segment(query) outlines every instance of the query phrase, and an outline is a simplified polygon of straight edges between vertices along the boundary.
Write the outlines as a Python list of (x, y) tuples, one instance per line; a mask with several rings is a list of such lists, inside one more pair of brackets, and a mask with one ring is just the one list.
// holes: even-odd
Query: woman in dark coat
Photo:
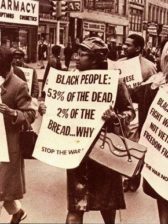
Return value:
[(14, 74), (11, 65), (13, 56), (9, 49), (3, 48), (5, 47), (0, 47), (0, 76), (4, 78), (4, 82), (1, 86), (1, 93), (2, 103), (0, 103), (0, 111), (4, 116), (4, 121), (5, 125), (8, 148), (10, 162), (4, 162), (0, 163), (0, 204), (4, 206), (4, 207), (10, 215), (14, 215), (12, 217), (11, 223), (18, 223), (26, 217), (26, 213), (21, 209), (21, 205), (19, 199), (23, 198), (23, 194), (25, 193), (25, 184), (24, 167), (24, 163), (23, 159), (21, 155), (21, 151), (19, 143), (19, 136), (22, 126), (23, 125), (27, 125), (27, 122), (32, 123), (35, 118), (35, 111), (31, 105), (31, 98), (28, 93), (28, 89), (27, 84)]
[[(167, 85), (168, 81), (168, 39), (166, 43), (164, 40), (165, 47), (164, 45), (161, 47), (164, 47), (163, 50), (161, 57), (160, 63), (162, 71), (162, 74), (161, 72), (155, 75), (150, 78), (140, 86), (130, 91), (132, 99), (139, 104), (139, 123), (140, 133), (148, 113), (148, 111), (158, 91), (160, 86)], [(168, 201), (160, 196), (149, 184), (144, 178), (143, 183), (143, 189), (146, 194), (157, 200), (158, 209), (160, 221), (160, 224), (167, 224), (168, 222)]]
[[(109, 169), (86, 157), (78, 167), (67, 171), (68, 185), (68, 213), (66, 223), (83, 223), (83, 216), (84, 212), (92, 210), (96, 210), (100, 211), (103, 218), (105, 224), (111, 224), (115, 223), (115, 218), (116, 210), (125, 208), (125, 204), (122, 186), (122, 180), (121, 175), (116, 172)], [(80, 44), (78, 53), (79, 55), (77, 59), (76, 66), (81, 72), (88, 69), (107, 69), (107, 64), (106, 60), (107, 56), (107, 45), (100, 38), (96, 37), (92, 37), (86, 39)], [(128, 91), (123, 83), (119, 82), (117, 97), (115, 106), (114, 110), (110, 109), (104, 113), (102, 118), (106, 121), (105, 124), (108, 128), (108, 132), (112, 130), (116, 121), (116, 112), (120, 115), (127, 124), (134, 118), (134, 112)]]

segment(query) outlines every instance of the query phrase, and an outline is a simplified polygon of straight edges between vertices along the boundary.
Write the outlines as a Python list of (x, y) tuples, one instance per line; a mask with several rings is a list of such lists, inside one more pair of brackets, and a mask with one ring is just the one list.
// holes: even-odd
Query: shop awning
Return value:
[(116, 15), (112, 15), (107, 13), (91, 10), (84, 10), (84, 12), (72, 12), (70, 13), (70, 17), (78, 18), (81, 19), (85, 20), (101, 22), (116, 25), (129, 26), (129, 22), (128, 18), (122, 16)]

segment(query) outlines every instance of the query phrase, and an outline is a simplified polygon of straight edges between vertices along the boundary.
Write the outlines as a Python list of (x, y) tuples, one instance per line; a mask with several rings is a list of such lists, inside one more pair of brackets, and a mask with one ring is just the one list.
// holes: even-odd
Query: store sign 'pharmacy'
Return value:
[(39, 21), (38, 22), (39, 14), (39, 2), (31, 0), (0, 0), (0, 18), (1, 22), (13, 23), (16, 24), (35, 25), (37, 26)]

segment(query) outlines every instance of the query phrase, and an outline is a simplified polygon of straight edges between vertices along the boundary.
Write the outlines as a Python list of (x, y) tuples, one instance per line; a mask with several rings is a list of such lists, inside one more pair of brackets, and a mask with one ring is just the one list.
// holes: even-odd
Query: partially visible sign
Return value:
[[(8, 147), (6, 133), (5, 127), (3, 114), (1, 112), (0, 114), (0, 124), (1, 124), (0, 128), (1, 144), (4, 147), (1, 147), (0, 154), (0, 162), (9, 162), (9, 158)], [(1, 97), (1, 93), (0, 95), (0, 103), (2, 103)], [(1, 83), (1, 79), (0, 81)], [(0, 91), (1, 92), (1, 88)]]
[(100, 30), (100, 32), (105, 31), (105, 27), (106, 29), (105, 24), (101, 23), (91, 22), (84, 21), (83, 25), (83, 29), (95, 31), (99, 32)]
[(157, 35), (157, 24), (153, 23), (150, 23), (148, 26), (147, 30), (150, 35)]
[(137, 57), (134, 57), (134, 58), (122, 61), (119, 61), (115, 62), (108, 59), (108, 69), (119, 69), (120, 71), (120, 75), (119, 77), (126, 83), (129, 88), (134, 88), (140, 85), (142, 81), (142, 76), (141, 67), (138, 55)]
[(167, 36), (168, 34), (168, 25), (163, 25), (162, 30), (160, 34), (160, 36)]
[(148, 149), (145, 158), (145, 164), (142, 173), (144, 177), (153, 189), (162, 197), (168, 200), (168, 161), (167, 163), (168, 155), (168, 131), (167, 133), (168, 127), (168, 90), (167, 86), (163, 86), (165, 87), (160, 88), (158, 92), (149, 109), (147, 117), (142, 129), (141, 135), (139, 143), (145, 145)]
[(95, 1), (88, 1), (87, 5), (88, 3), (88, 6), (87, 7), (91, 9), (91, 8), (94, 9), (92, 8), (97, 9), (103, 9), (101, 10), (106, 9), (114, 9), (115, 7), (115, 1), (113, 0), (99, 0)]
[(75, 12), (80, 11), (81, 7), (81, 2), (79, 1), (74, 1), (72, 0), (67, 2), (68, 6), (68, 10), (67, 11), (71, 12)]
[(96, 1), (95, 6), (96, 9), (114, 9), (115, 5), (115, 1), (113, 0), (108, 0), (104, 1)]
[(38, 24), (39, 12), (39, 3), (38, 1), (30, 0), (1, 0), (0, 3), (0, 21), (3, 22), (11, 23), (16, 24), (35, 25), (37, 26)]
[(32, 88), (33, 72), (33, 69), (31, 68), (27, 68), (19, 67), (24, 73), (26, 78), (29, 91), (29, 94), (31, 94)]

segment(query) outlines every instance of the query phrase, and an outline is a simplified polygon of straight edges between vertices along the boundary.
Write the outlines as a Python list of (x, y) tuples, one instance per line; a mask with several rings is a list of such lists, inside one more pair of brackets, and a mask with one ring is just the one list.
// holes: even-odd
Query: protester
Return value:
[(62, 70), (62, 66), (61, 62), (60, 57), (61, 46), (57, 45), (54, 45), (52, 48), (52, 54), (47, 64), (47, 65), (44, 75), (42, 85), (42, 89), (43, 89), (48, 75), (50, 67), (57, 68), (55, 69)]
[[(21, 78), (21, 76), (19, 76), (19, 72), (18, 67), (28, 68), (33, 70), (32, 87), (31, 93), (30, 93), (32, 97), (38, 99), (39, 93), (39, 86), (38, 81), (37, 74), (35, 69), (30, 67), (26, 64), (25, 65), (24, 58), (25, 54), (24, 53), (22, 50), (18, 49), (13, 52), (13, 60), (12, 64), (14, 68), (14, 73)], [(25, 81), (24, 78), (23, 80)]]
[[(125, 42), (125, 52), (126, 58), (122, 58), (121, 60), (124, 60), (136, 57), (137, 56), (139, 56), (141, 69), (142, 77), (143, 81), (148, 79), (151, 76), (156, 73), (156, 66), (150, 61), (142, 56), (142, 52), (144, 47), (144, 38), (141, 36), (137, 34), (132, 34), (128, 36)], [(130, 179), (125, 179), (123, 182), (124, 191), (126, 192), (130, 190), (131, 191), (133, 192), (137, 190), (140, 185), (141, 176), (140, 174)], [(136, 141), (140, 140), (139, 139), (140, 132), (139, 125), (138, 123), (131, 126), (130, 127), (130, 136), (129, 136), (132, 140)], [(141, 114), (143, 111), (143, 106), (142, 108), (139, 104), (138, 106), (138, 122), (141, 123)]]
[[(125, 208), (125, 204), (123, 191), (122, 184), (122, 179), (120, 174), (105, 167), (90, 159), (87, 155), (85, 158), (77, 168), (67, 170), (68, 200), (68, 212), (66, 222), (67, 224), (74, 223), (83, 223), (83, 218), (84, 212), (93, 210), (100, 211), (103, 218), (105, 224), (111, 224), (115, 223), (116, 210)], [(107, 54), (108, 50), (106, 45), (103, 40), (97, 37), (91, 37), (85, 39), (79, 46), (78, 55), (76, 58), (76, 68), (80, 71), (91, 69), (107, 69)], [(101, 118), (105, 120), (105, 125), (108, 129), (109, 132), (115, 129), (116, 113), (120, 116), (124, 124), (128, 124), (134, 117), (134, 112), (127, 88), (122, 82), (119, 82), (116, 103), (114, 109), (111, 108), (104, 113)], [(42, 107), (42, 109), (46, 109)]]
[(45, 68), (43, 60), (46, 60), (47, 58), (47, 46), (44, 42), (44, 37), (41, 37), (41, 39), (38, 46), (38, 57), (40, 65), (40, 68), (43, 69)]
[(154, 54), (153, 54), (151, 49), (149, 47), (146, 51), (146, 56), (145, 57), (152, 62), (155, 63), (155, 59)]
[(73, 45), (69, 42), (67, 46), (68, 47), (65, 47), (64, 51), (65, 61), (65, 65), (68, 71), (70, 63), (72, 56), (74, 52), (72, 46)]
[(0, 47), (0, 76), (4, 78), (4, 81), (1, 86), (1, 93), (2, 103), (0, 103), (0, 111), (4, 116), (4, 120), (6, 132), (10, 162), (0, 162), (0, 207), (4, 207), (9, 214), (12, 215), (11, 224), (18, 224), (22, 220), (26, 218), (26, 212), (21, 208), (21, 204), (19, 199), (23, 198), (23, 194), (25, 193), (25, 184), (24, 167), (24, 163), (23, 159), (21, 155), (21, 150), (19, 144), (19, 135), (23, 125), (27, 125), (27, 123), (32, 123), (35, 118), (35, 111), (31, 105), (31, 98), (28, 92), (27, 84), (22, 80), (15, 75), (11, 66), (13, 58), (12, 52), (8, 49), (4, 47)]
[[(84, 212), (92, 210), (96, 210), (100, 211), (105, 224), (115, 223), (116, 210), (125, 208), (125, 204), (123, 195), (122, 182), (121, 176), (116, 172), (102, 166), (86, 157), (82, 163), (77, 168), (73, 169), (67, 171), (68, 183), (68, 213), (66, 222), (69, 224), (74, 219), (78, 223), (83, 223), (83, 216)], [(81, 71), (92, 69), (107, 69), (107, 46), (101, 38), (95, 37), (85, 39), (79, 46), (78, 56), (76, 64), (76, 68)], [(110, 129), (114, 126), (116, 115), (115, 113), (119, 113), (128, 124), (133, 117), (134, 113), (130, 99), (126, 88), (123, 83), (119, 83), (118, 89), (117, 98), (114, 110), (110, 109), (104, 113), (102, 118), (106, 121), (105, 125)], [(84, 208), (81, 204), (85, 204)]]
[[(152, 77), (152, 82), (150, 82), (150, 79), (145, 82), (140, 86), (134, 89), (132, 89), (131, 93), (132, 99), (138, 103), (143, 109), (144, 110), (141, 110), (141, 120), (139, 127), (141, 132), (141, 130), (143, 125), (146, 119), (150, 106), (156, 95), (158, 91), (160, 86), (162, 86), (167, 85), (168, 81), (168, 53), (167, 55), (168, 49), (168, 39), (163, 49), (163, 51), (161, 57), (161, 65), (162, 73), (158, 73), (155, 77)], [(168, 201), (163, 198), (150, 186), (148, 182), (144, 179), (143, 184), (143, 188), (145, 193), (153, 198), (157, 199), (158, 210), (159, 212), (160, 224), (167, 224), (168, 222)]]
[(108, 46), (108, 51), (109, 49), (108, 54), (108, 56), (107, 57), (111, 60), (116, 61), (118, 58), (117, 50), (116, 41), (117, 40), (113, 39), (111, 40), (110, 41), (110, 42)]

